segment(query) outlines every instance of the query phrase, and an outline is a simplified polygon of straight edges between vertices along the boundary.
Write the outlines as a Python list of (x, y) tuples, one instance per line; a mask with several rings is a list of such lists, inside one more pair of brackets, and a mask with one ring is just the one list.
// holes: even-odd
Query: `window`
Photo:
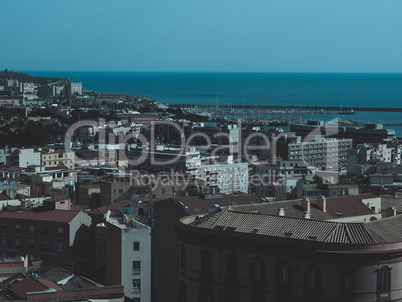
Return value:
[(200, 281), (203, 283), (211, 283), (213, 282), (212, 265), (212, 252), (208, 250), (205, 250), (201, 251), (201, 266)]
[(30, 247), (34, 247), (34, 240), (30, 240), (29, 243)]
[(57, 230), (57, 236), (58, 238), (62, 238), (63, 236), (63, 228), (59, 227)]
[(140, 261), (133, 261), (132, 264), (133, 274), (140, 274)]
[(63, 242), (58, 242), (57, 245), (57, 251), (59, 252), (63, 252), (64, 248), (63, 246)]
[(249, 264), (249, 274), (250, 286), (253, 290), (258, 289), (263, 289), (266, 277), (266, 266), (263, 261), (260, 257), (257, 257), (252, 259), (252, 260)]
[(1, 244), (4, 248), (6, 245), (6, 238), (3, 237), (1, 241)]
[(236, 254), (230, 253), (232, 254), (227, 254), (226, 275), (226, 285), (229, 287), (234, 287), (232, 288), (238, 287), (239, 283), (238, 273), (239, 269), (239, 258)]
[(284, 295), (290, 296), (292, 293), (291, 294), (292, 278), (292, 270), (288, 262), (284, 261), (280, 261), (275, 267), (275, 284), (277, 293)]
[(123, 193), (123, 189), (119, 189), (119, 195), (122, 195)]
[(101, 260), (102, 259), (106, 259), (106, 251), (105, 250), (101, 250), (100, 253)]
[(106, 234), (100, 234), (99, 241), (100, 239), (100, 243), (105, 244), (106, 242)]
[(2, 233), (6, 233), (6, 225), (4, 224), (2, 224), (0, 228), (0, 232)]
[(382, 268), (377, 271), (377, 278), (378, 282), (377, 287), (377, 291), (381, 293), (388, 292), (390, 292), (391, 288), (391, 269), (387, 266), (383, 266)]
[(20, 234), (20, 226), (21, 225), (17, 224), (16, 223), (14, 233), (18, 234), (19, 232)]
[(21, 239), (17, 238), (15, 240), (15, 245), (16, 247), (20, 247), (21, 243), (20, 244), (20, 240)]
[(140, 287), (141, 289), (140, 283), (140, 279), (133, 279), (132, 281), (133, 285), (134, 293), (140, 293)]
[(317, 267), (313, 265), (311, 265), (306, 268), (305, 273), (305, 296), (313, 300), (314, 299), (318, 300), (320, 299), (321, 291), (321, 274)]
[(287, 285), (289, 282), (289, 274), (288, 267), (286, 265), (282, 265), (279, 269), (279, 280), (278, 278), (279, 283), (283, 285)]
[(317, 287), (317, 271), (313, 270), (309, 270), (307, 273), (307, 288), (312, 289), (316, 289)]
[(340, 282), (341, 289), (340, 287), (341, 292), (351, 292), (353, 291), (354, 277), (353, 271), (345, 269), (344, 268), (341, 272), (341, 284)]
[(42, 236), (48, 236), (48, 229), (45, 225), (43, 228)]
[(133, 250), (139, 250), (140, 248), (140, 243), (138, 242), (134, 242), (133, 246)]
[(258, 262), (254, 264), (253, 271), (253, 280), (259, 281), (262, 280), (262, 264), (259, 262)]
[(34, 226), (29, 226), (29, 234), (32, 235), (36, 232), (35, 231)]

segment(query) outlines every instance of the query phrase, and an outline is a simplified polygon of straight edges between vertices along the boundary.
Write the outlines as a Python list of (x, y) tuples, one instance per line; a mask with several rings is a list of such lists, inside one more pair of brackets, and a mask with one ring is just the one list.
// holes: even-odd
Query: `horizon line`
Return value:
[[(97, 73), (185, 73), (204, 74), (208, 73), (217, 74), (402, 74), (402, 72), (389, 72), (355, 71), (351, 72), (349, 71), (317, 71), (319, 72), (311, 71), (133, 71), (111, 70), (55, 70), (20, 70), (22, 71), (6, 69), (10, 72), (18, 72), (22, 73), (33, 72), (61, 72), (65, 73), (70, 72), (77, 73), (79, 72), (84, 73), (88, 73), (92, 72)], [(5, 72), (4, 68), (1, 72)]]

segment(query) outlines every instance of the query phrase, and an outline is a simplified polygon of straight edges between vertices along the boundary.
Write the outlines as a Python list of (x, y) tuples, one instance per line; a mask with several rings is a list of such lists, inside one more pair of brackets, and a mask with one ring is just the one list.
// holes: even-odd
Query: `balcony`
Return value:
[(9, 246), (0, 246), (0, 251), (3, 252), (20, 252), (22, 250), (22, 246), (20, 245), (13, 245)]
[(133, 288), (132, 290), (132, 294), (140, 294), (140, 288)]
[(58, 256), (63, 254), (64, 250), (62, 249), (54, 249), (43, 247), (42, 247), (39, 252), (41, 254), (45, 255), (49, 255)]

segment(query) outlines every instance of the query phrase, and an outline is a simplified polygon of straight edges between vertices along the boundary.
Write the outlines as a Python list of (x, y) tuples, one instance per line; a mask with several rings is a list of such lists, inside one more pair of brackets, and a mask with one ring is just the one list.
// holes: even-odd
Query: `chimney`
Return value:
[(388, 207), (385, 211), (385, 215), (386, 219), (387, 217), (391, 217), (396, 216), (396, 211), (395, 207)]
[(301, 205), (304, 211), (309, 212), (310, 212), (310, 205), (311, 199), (309, 198), (304, 197), (301, 203)]
[(278, 216), (285, 216), (285, 209), (284, 208), (280, 208), (279, 210), (278, 208)]
[(309, 211), (305, 211), (304, 214), (304, 219), (310, 219), (311, 217), (310, 212)]
[(317, 206), (324, 212), (326, 212), (326, 197), (324, 196), (319, 196), (317, 199)]

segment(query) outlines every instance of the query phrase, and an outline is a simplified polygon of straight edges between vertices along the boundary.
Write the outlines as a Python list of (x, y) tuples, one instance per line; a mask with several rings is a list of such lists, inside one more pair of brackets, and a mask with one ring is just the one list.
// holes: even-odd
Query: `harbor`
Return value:
[(206, 105), (184, 104), (179, 106), (185, 112), (225, 120), (233, 123), (240, 121), (243, 123), (266, 126), (276, 126), (285, 127), (291, 124), (303, 124), (310, 120), (323, 120), (327, 121), (334, 120), (339, 124), (347, 126), (363, 126), (368, 123), (376, 123), (383, 124), (384, 128), (393, 128), (399, 136), (402, 135), (402, 126), (400, 118), (402, 108), (356, 108), (344, 107), (342, 110), (338, 107), (326, 107), (310, 106), (306, 107), (292, 106), (281, 106), (273, 105), (269, 106), (233, 105)]

